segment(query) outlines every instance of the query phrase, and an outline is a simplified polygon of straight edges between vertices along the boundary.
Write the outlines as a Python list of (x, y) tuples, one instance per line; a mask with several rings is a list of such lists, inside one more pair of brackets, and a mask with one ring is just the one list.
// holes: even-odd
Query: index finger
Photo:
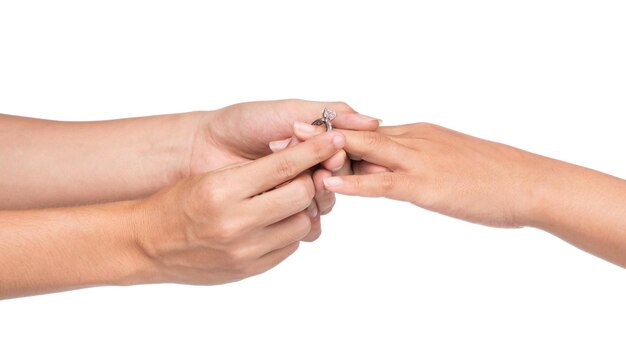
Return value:
[(339, 132), (332, 131), (321, 134), (307, 141), (288, 148), (282, 151), (264, 157), (245, 165), (232, 169), (237, 172), (228, 177), (228, 182), (240, 186), (243, 194), (247, 197), (258, 195), (294, 178), (302, 172), (329, 158), (343, 147), (346, 141), (344, 136)]

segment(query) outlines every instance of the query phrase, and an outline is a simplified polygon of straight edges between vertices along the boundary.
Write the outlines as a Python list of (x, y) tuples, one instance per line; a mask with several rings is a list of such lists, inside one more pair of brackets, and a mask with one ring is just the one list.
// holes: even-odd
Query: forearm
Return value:
[(552, 160), (541, 182), (536, 182), (536, 187), (533, 191), (534, 199), (534, 207), (527, 224), (547, 231), (584, 250), (626, 268), (626, 181), (592, 170), (569, 164)]
[(190, 149), (197, 124), (198, 114), (188, 113), (106, 121), (88, 122), (64, 122), (0, 115), (0, 209), (18, 209), (52, 207), (133, 199), (145, 196), (181, 177), (188, 169)]
[(25, 211), (0, 211), (0, 299), (60, 291), (78, 288), (102, 285), (126, 285), (151, 281), (153, 270), (149, 261), (138, 246), (139, 230), (144, 217), (137, 206), (139, 202), (120, 202), (104, 205)]

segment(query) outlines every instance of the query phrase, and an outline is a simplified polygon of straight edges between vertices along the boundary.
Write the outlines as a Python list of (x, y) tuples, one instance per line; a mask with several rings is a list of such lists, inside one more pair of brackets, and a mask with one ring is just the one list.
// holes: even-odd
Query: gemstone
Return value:
[(336, 112), (333, 111), (327, 108), (324, 108), (324, 110), (322, 116), (325, 119), (329, 120), (329, 121), (334, 119), (337, 115)]

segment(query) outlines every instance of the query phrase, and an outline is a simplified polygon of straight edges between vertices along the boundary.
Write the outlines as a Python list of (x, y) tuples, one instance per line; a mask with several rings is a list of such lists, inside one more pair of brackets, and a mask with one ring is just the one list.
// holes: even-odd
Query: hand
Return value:
[[(468, 221), (496, 227), (516, 227), (526, 225), (533, 205), (533, 186), (545, 175), (545, 168), (555, 161), (508, 146), (476, 138), (435, 125), (419, 123), (410, 125), (379, 128), (377, 132), (342, 131), (347, 139), (345, 150), (364, 160), (353, 165), (355, 176), (329, 177), (324, 182), (327, 189), (341, 194), (377, 197), (386, 197), (410, 202), (426, 209)], [(380, 166), (390, 170), (386, 172)]]
[(233, 281), (264, 272), (282, 261), (296, 250), (300, 241), (311, 233), (312, 219), (319, 213), (310, 207), (314, 196), (314, 186), (308, 169), (336, 154), (345, 145), (345, 138), (339, 132), (329, 132), (289, 149), (254, 161), (228, 167), (188, 178), (146, 200), (140, 209), (146, 217), (139, 227), (139, 242), (144, 254), (149, 256), (158, 271), (155, 282), (177, 282), (193, 284), (217, 284)]
[[(212, 112), (201, 113), (190, 156), (189, 175), (200, 174), (227, 166), (257, 159), (271, 153), (270, 144), (275, 151), (283, 149), (288, 145), (293, 132), (294, 125), (309, 126), (311, 122), (320, 117), (325, 106), (337, 112), (337, 117), (333, 122), (334, 127), (356, 130), (376, 130), (379, 121), (359, 114), (346, 104), (341, 102), (329, 103), (294, 100), (277, 101), (256, 102), (237, 104)], [(313, 181), (316, 188), (315, 204), (320, 216), (331, 212), (335, 202), (335, 195), (323, 188), (323, 179), (331, 176), (333, 172), (344, 174), (348, 173), (350, 168), (345, 151), (341, 151), (322, 163), (321, 168), (313, 172)], [(304, 241), (314, 241), (321, 232), (319, 216), (313, 222), (312, 232)]]
[[(328, 107), (337, 113), (337, 117), (332, 123), (337, 128), (374, 131), (378, 126), (377, 120), (359, 114), (346, 104), (339, 102), (330, 103), (305, 101), (301, 100), (272, 101), (243, 103), (226, 107), (216, 111), (201, 113), (190, 157), (189, 170), (191, 175), (204, 173), (230, 165), (257, 159), (272, 153), (268, 143), (287, 139), (292, 136), (294, 122), (304, 122), (309, 124), (321, 116), (324, 107)], [(328, 170), (332, 170), (338, 166), (328, 166)], [(283, 142), (285, 147), (288, 142)]]

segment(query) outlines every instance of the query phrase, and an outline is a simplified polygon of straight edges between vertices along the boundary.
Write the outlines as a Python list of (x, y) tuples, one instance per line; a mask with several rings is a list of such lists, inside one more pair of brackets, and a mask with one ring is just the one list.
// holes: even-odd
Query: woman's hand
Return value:
[(141, 209), (147, 220), (140, 224), (140, 244), (144, 252), (154, 263), (158, 272), (157, 282), (177, 282), (195, 284), (217, 284), (233, 281), (264, 272), (279, 263), (296, 250), (300, 241), (312, 235), (313, 221), (319, 214), (313, 202), (315, 188), (308, 169), (336, 154), (344, 146), (345, 138), (339, 132), (330, 132), (276, 154), (253, 161), (231, 166), (188, 178), (146, 200)]
[(540, 228), (556, 235), (584, 250), (620, 265), (626, 268), (626, 181), (595, 171), (520, 150), (509, 146), (480, 139), (434, 125), (420, 123), (410, 125), (379, 128), (377, 132), (342, 131), (347, 139), (345, 151), (363, 160), (353, 165), (355, 176), (327, 177), (324, 182), (327, 190), (348, 195), (371, 196), (382, 196), (410, 202), (423, 208), (468, 221), (496, 227), (513, 227), (530, 226)]
[[(347, 138), (347, 151), (363, 160), (354, 164), (355, 176), (325, 179), (325, 186), (331, 191), (349, 195), (372, 196), (382, 196), (410, 202), (423, 208), (467, 221), (498, 227), (518, 227), (527, 224), (533, 206), (537, 183), (543, 179), (545, 172), (555, 161), (532, 154), (509, 146), (477, 138), (431, 124), (418, 123), (401, 126), (379, 128), (377, 132), (365, 132), (343, 131)], [(372, 174), (380, 169), (372, 164), (384, 166), (391, 171)]]

